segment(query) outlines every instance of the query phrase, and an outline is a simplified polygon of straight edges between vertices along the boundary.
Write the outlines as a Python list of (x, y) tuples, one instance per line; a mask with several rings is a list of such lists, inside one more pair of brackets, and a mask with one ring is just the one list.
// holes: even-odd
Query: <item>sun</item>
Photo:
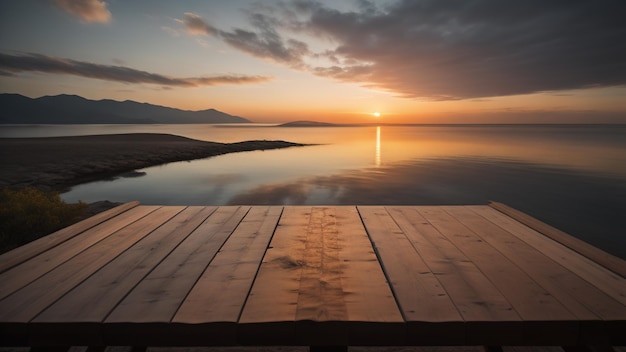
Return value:
[(381, 116), (380, 112), (376, 111), (378, 112), (374, 112), (372, 115), (375, 117), (380, 117)]

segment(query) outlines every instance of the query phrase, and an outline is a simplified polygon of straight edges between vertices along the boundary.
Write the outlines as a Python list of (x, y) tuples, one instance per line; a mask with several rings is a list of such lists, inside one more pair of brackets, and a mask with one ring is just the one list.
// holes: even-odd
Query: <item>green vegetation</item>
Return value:
[(27, 188), (16, 190), (5, 188), (0, 191), (0, 253), (5, 252), (74, 223), (78, 219), (86, 214), (87, 204), (82, 202), (71, 204), (65, 203), (57, 192), (46, 192), (33, 188)]

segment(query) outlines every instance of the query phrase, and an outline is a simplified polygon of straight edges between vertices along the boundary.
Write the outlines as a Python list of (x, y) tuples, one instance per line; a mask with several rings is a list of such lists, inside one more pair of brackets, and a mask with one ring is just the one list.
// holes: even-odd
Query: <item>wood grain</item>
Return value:
[(450, 209), (449, 213), (462, 220), (467, 227), (480, 233), (480, 237), (506, 256), (525, 271), (528, 275), (551, 294), (579, 319), (588, 321), (603, 319), (607, 320), (626, 319), (626, 306), (615, 300), (594, 286), (562, 266), (555, 263), (552, 259), (505, 230), (476, 213), (472, 211), (473, 207), (456, 207)]
[(302, 345), (325, 346), (372, 345), (617, 345), (625, 343), (623, 331), (626, 327), (626, 279), (543, 234), (488, 206), (269, 206), (179, 207), (135, 206), (120, 213), (96, 221), (81, 232), (52, 242), (45, 250), (0, 274), (0, 284), (0, 338), (11, 344), (39, 346), (72, 345), (232, 346), (251, 345)]
[(221, 225), (231, 231), (240, 222), (240, 217), (230, 212), (221, 213), (222, 216), (209, 216), (215, 211), (215, 207), (190, 207), (187, 211), (187, 217), (176, 222), (177, 232), (188, 234), (185, 239), (138, 284), (115, 308), (107, 318), (105, 322), (169, 322), (183, 300), (199, 276), (208, 264), (221, 245), (223, 238), (216, 238), (216, 232), (202, 232), (201, 223), (208, 222)]
[(466, 344), (474, 344), (478, 341), (492, 345), (499, 345), (505, 341), (522, 341), (522, 329), (521, 318), (510, 303), (481, 271), (467, 257), (420, 214), (417, 207), (386, 207), (390, 214), (439, 281), (466, 323)]
[(195, 284), (171, 321), (179, 323), (195, 324), (217, 322), (226, 322), (237, 323), (261, 261), (280, 218), (282, 211), (282, 207), (254, 207), (243, 220)]
[(623, 278), (626, 278), (626, 266), (625, 261), (570, 235), (538, 220), (518, 210), (501, 203), (495, 202), (491, 202), (489, 206), (501, 212), (531, 228), (549, 237), (567, 247), (585, 256), (595, 262), (618, 274)]
[(494, 209), (486, 207), (472, 207), (472, 210), (477, 213), (504, 228), (509, 232), (530, 245), (564, 267), (570, 270), (622, 304), (626, 306), (626, 280), (620, 276), (579, 253), (568, 248), (510, 217)]
[(293, 321), (296, 315), (298, 295), (298, 290), (300, 285), (301, 271), (305, 265), (304, 256), (312, 208), (304, 207), (285, 207), (283, 214), (267, 251), (264, 257), (257, 276), (241, 316), (240, 323), (251, 323), (275, 321)]
[[(215, 253), (248, 211), (248, 207), (221, 207), (207, 218), (206, 217), (213, 209), (204, 210), (191, 207), (186, 209), (177, 216), (169, 220), (153, 232), (142, 241), (132, 247), (54, 304), (35, 319), (35, 322), (49, 322), (59, 318), (71, 322), (102, 322), (118, 303), (140, 282), (151, 272), (155, 273), (151, 278), (160, 279), (160, 274), (168, 275), (172, 262), (187, 258), (188, 249), (202, 249), (205, 242), (209, 250)], [(136, 318), (149, 312), (138, 304), (139, 308), (128, 312), (128, 316)], [(148, 292), (152, 295), (147, 300), (155, 299), (159, 295), (140, 287), (139, 296), (132, 295), (141, 301), (141, 294)], [(158, 271), (155, 267), (161, 263), (165, 263)], [(126, 310), (122, 308), (122, 316), (117, 319), (123, 319)], [(190, 271), (197, 263), (190, 262)], [(165, 260), (173, 254), (173, 259)], [(96, 308), (92, 307), (94, 302), (97, 302)], [(151, 312), (151, 314), (160, 314), (160, 312)], [(171, 302), (166, 300), (164, 306)], [(176, 211), (176, 207), (169, 207)], [(200, 221), (193, 219), (199, 217)], [(180, 248), (178, 252), (173, 249)], [(188, 238), (188, 243), (183, 243)]]
[(338, 320), (348, 320), (348, 315), (342, 287), (341, 277), (342, 269), (339, 254), (338, 231), (335, 216), (329, 208), (316, 207), (311, 210), (311, 214), (304, 253), (302, 270), (298, 292), (297, 308), (295, 320), (327, 321)]
[[(389, 279), (404, 315), (406, 321), (443, 322), (463, 321), (462, 317), (439, 281), (413, 246), (402, 230), (396, 224), (384, 207), (368, 206), (359, 206), (358, 208), (368, 233), (383, 264), (383, 268)], [(428, 301), (428, 306), (422, 303)]]
[(506, 298), (525, 322), (534, 322), (530, 324), (524, 323), (524, 339), (521, 344), (551, 344), (550, 342), (558, 340), (575, 344), (578, 338), (579, 331), (575, 316), (560, 302), (519, 267), (504, 255), (470, 229), (460, 220), (449, 214), (451, 207), (424, 207), (420, 207), (419, 212), (443, 235), (464, 253), (481, 271)]
[(312, 208), (308, 207), (300, 207), (286, 206), (284, 210), (266, 253), (263, 259), (239, 320), (238, 338), (245, 343), (256, 344), (261, 344), (282, 339), (286, 344), (295, 343), (295, 322), (301, 274), (304, 265), (304, 254)]
[(459, 344), (465, 341), (464, 319), (435, 275), (412, 245), (406, 235), (389, 214), (383, 206), (359, 206), (358, 210), (368, 234), (372, 241), (390, 285), (408, 326), (409, 335), (411, 343), (430, 344), (445, 337), (452, 344)]
[[(425, 207), (420, 209), (420, 213), (450, 241), (456, 245), (490, 280), (506, 297), (523, 319), (528, 320), (538, 320), (569, 319), (573, 318), (572, 314), (552, 296), (505, 256), (485, 241), (458, 219), (450, 215), (446, 210), (451, 211), (451, 207)], [(542, 297), (541, 301), (536, 299)]]

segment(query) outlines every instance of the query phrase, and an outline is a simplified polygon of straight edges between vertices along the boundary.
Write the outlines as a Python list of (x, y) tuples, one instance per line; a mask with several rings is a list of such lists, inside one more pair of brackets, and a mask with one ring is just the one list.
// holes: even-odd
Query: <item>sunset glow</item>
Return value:
[[(93, 0), (45, 2), (28, 0), (0, 3), (3, 24), (0, 51), (0, 93), (16, 93), (31, 97), (72, 93), (90, 99), (132, 100), (188, 110), (202, 110), (212, 108), (258, 122), (281, 122), (297, 120), (358, 123), (381, 117), (380, 107), (384, 107), (385, 123), (626, 123), (626, 76), (625, 47), (621, 45), (626, 27), (620, 20), (609, 20), (626, 9), (623, 1), (609, 1), (604, 7), (581, 1), (566, 4), (532, 1), (503, 6), (496, 0), (477, 2), (467, 6), (421, 1), (361, 1), (327, 2), (267, 1), (261, 6), (252, 0), (218, 1), (164, 1), (145, 3)], [(365, 116), (362, 110), (376, 111)]]
[[(522, 206), (521, 211), (555, 212), (560, 202), (577, 218), (582, 214), (622, 214), (624, 209), (626, 149), (626, 0), (511, 1), (491, 0), (149, 0), (0, 0), (0, 139), (138, 134), (137, 140), (167, 135), (235, 146), (212, 146), (214, 151), (186, 156), (156, 141), (149, 150), (169, 157), (142, 155), (133, 159), (117, 152), (114, 158), (137, 160), (136, 173), (129, 172), (130, 189), (143, 190), (134, 198), (141, 202), (192, 204), (272, 205), (323, 204), (382, 205), (485, 204), (490, 200)], [(0, 186), (29, 185), (47, 174), (48, 182), (65, 186), (52, 172), (36, 169), (43, 162), (82, 181), (93, 178), (96, 150), (85, 165), (63, 165), (73, 159), (64, 155), (52, 158), (48, 147), (34, 161), (23, 158), (2, 168), (16, 177), (0, 176)], [(155, 187), (141, 168), (221, 154), (211, 164), (155, 172), (156, 179), (165, 178), (171, 186)], [(108, 182), (92, 201), (114, 198)], [(99, 161), (109, 178), (117, 174), (108, 167), (110, 156)], [(275, 150), (255, 148), (257, 141), (268, 142)], [(586, 228), (603, 227), (606, 222), (600, 217)], [(595, 190), (587, 185), (606, 183), (615, 185)], [(163, 196), (169, 191), (184, 193), (184, 197)], [(132, 193), (118, 189), (115, 199)], [(32, 174), (22, 172), (24, 165), (34, 167)], [(232, 150), (234, 155), (220, 157), (223, 150)], [(160, 193), (163, 201), (155, 201), (151, 194)], [(555, 176), (560, 174), (572, 176), (569, 181)], [(195, 174), (197, 189), (188, 181)], [(85, 186), (89, 194), (98, 187)], [(585, 179), (590, 171), (595, 178)]]
[(626, 0), (517, 0), (0, 0), (0, 258), (0, 277), (0, 338), (9, 349), (89, 345), (103, 351), (108, 346), (177, 346), (263, 350), (352, 351), (356, 348), (391, 352), (433, 346), (456, 350), (519, 345), (529, 352), (545, 346), (582, 348), (595, 341), (599, 350), (622, 345), (626, 320), (626, 216)]

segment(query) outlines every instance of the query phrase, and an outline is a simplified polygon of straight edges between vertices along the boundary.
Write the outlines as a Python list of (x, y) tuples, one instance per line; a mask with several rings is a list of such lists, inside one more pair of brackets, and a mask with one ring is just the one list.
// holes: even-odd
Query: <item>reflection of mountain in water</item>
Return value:
[(619, 180), (562, 169), (543, 167), (522, 163), (472, 158), (459, 158), (443, 160), (419, 160), (368, 170), (362, 170), (334, 175), (305, 178), (284, 184), (266, 184), (231, 198), (230, 204), (295, 204), (398, 205), (442, 205), (485, 204), (490, 200), (502, 202), (621, 257), (626, 257), (626, 239), (614, 235), (626, 227), (626, 220), (621, 216), (626, 206), (626, 184)]

